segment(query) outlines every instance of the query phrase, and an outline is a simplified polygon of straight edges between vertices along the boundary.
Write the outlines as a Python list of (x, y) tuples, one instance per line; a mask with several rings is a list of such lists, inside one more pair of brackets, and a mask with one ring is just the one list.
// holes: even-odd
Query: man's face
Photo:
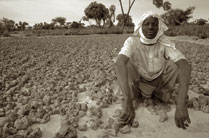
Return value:
[(158, 23), (159, 23), (157, 18), (153, 17), (149, 17), (143, 22), (142, 27), (142, 31), (145, 37), (149, 39), (151, 39), (155, 38), (155, 37), (157, 34), (159, 28), (158, 27)]

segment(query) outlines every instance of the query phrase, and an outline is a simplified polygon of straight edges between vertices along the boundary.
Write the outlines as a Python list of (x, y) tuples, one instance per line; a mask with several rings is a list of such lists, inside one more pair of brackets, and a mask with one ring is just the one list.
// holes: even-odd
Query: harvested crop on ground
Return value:
[[(115, 93), (114, 86), (116, 79), (113, 67), (113, 60), (117, 55), (124, 42), (129, 35), (88, 35), (84, 36), (80, 36), (68, 36), (38, 37), (3, 39), (0, 42), (0, 132), (0, 137), (23, 137), (38, 138), (43, 136), (40, 128), (30, 128), (34, 124), (44, 124), (50, 121), (51, 116), (57, 114), (62, 116), (61, 126), (55, 136), (56, 138), (67, 137), (71, 138), (76, 137), (78, 131), (86, 132), (91, 131), (96, 131), (102, 129), (114, 129), (114, 121), (121, 113), (121, 109), (114, 109), (112, 116), (108, 116), (109, 122), (103, 120), (103, 110), (116, 103), (120, 103), (120, 99)], [(209, 47), (206, 45), (175, 41), (177, 47), (188, 59), (192, 66), (192, 74), (190, 86), (190, 90), (204, 96), (194, 99), (188, 100), (188, 106), (196, 110), (200, 110), (205, 113), (209, 113), (209, 99), (205, 98), (204, 95), (209, 95)], [(132, 133), (132, 130), (141, 127), (140, 121), (135, 120), (133, 128), (126, 126), (119, 131), (124, 134)], [(79, 95), (85, 93), (90, 99), (86, 102), (79, 101)], [(160, 121), (163, 122), (169, 119), (166, 113), (160, 112), (161, 116)], [(91, 116), (91, 121), (79, 123), (79, 121), (86, 116)], [(97, 103), (93, 106), (89, 106), (89, 101), (94, 101)], [(173, 97), (175, 98), (176, 94), (174, 89)], [(98, 137), (108, 137), (106, 134)]]

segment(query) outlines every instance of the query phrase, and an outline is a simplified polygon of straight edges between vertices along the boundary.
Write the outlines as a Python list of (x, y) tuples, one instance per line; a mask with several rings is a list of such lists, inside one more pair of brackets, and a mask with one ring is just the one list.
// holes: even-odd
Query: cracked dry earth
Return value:
[[(192, 123), (186, 131), (176, 128), (174, 121), (175, 105), (171, 105), (171, 109), (166, 114), (167, 118), (165, 122), (159, 122), (160, 116), (152, 113), (148, 108), (141, 106), (136, 110), (136, 120), (139, 124), (134, 128), (124, 128), (116, 136), (113, 134), (107, 136), (106, 129), (112, 129), (117, 116), (120, 112), (121, 107), (120, 105), (121, 101), (115, 82), (116, 78), (113, 68), (113, 59), (119, 51), (125, 40), (129, 35), (86, 35), (84, 36), (65, 36), (16, 38), (0, 39), (0, 137), (5, 138), (77, 138), (106, 138), (110, 137), (131, 138), (151, 138), (155, 137), (160, 138), (182, 138), (186, 137), (193, 138), (206, 138), (209, 134), (209, 114), (193, 107), (189, 109), (190, 116)], [(193, 43), (189, 41), (180, 41), (173, 39), (176, 43), (176, 47), (187, 57), (192, 66), (192, 76), (189, 91), (189, 98), (196, 97), (209, 92), (209, 46), (202, 43)], [(206, 105), (209, 105), (208, 100)]]

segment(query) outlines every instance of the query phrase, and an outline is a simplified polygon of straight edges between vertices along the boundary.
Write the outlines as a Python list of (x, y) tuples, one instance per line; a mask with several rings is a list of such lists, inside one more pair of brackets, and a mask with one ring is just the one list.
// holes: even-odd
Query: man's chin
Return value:
[(156, 37), (153, 35), (147, 35), (146, 38), (150, 39), (154, 39)]

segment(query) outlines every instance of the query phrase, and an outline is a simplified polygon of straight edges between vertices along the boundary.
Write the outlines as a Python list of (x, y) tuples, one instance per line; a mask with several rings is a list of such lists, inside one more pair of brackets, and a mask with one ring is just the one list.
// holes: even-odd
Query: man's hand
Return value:
[(132, 125), (133, 122), (135, 117), (135, 109), (134, 111), (132, 100), (125, 100), (124, 102), (123, 109), (122, 113), (120, 117), (120, 121), (125, 123), (127, 125)]
[(189, 116), (187, 107), (185, 106), (187, 105), (177, 105), (175, 115), (175, 122), (177, 127), (185, 129), (190, 125), (187, 123), (191, 123)]

